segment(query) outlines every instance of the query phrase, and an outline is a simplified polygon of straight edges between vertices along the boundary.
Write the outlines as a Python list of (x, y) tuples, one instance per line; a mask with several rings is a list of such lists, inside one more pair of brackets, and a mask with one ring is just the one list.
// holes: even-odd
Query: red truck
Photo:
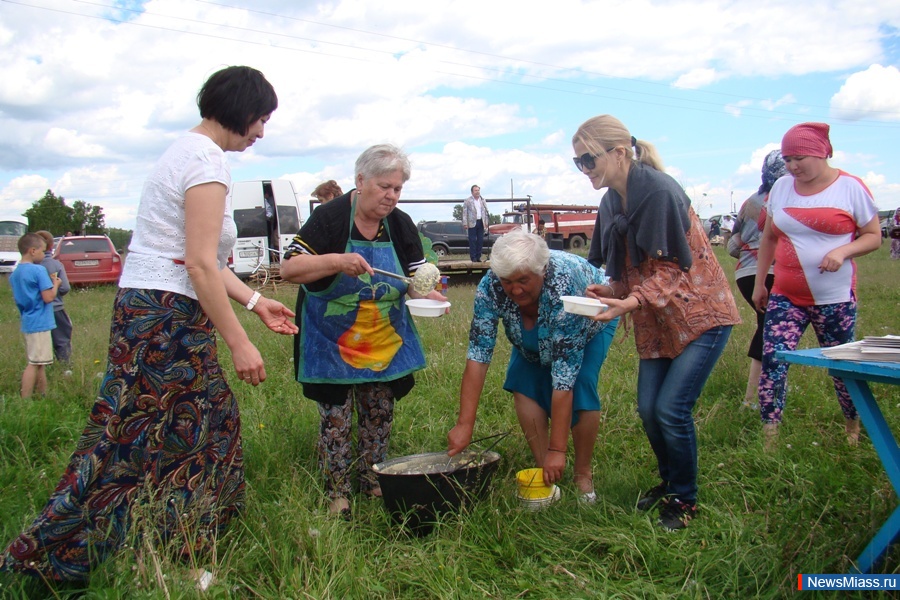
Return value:
[(543, 235), (547, 240), (559, 239), (557, 234), (561, 234), (564, 247), (572, 250), (584, 248), (592, 238), (598, 210), (597, 206), (590, 206), (524, 203), (515, 206), (513, 211), (504, 213), (501, 223), (489, 226), (490, 235), (501, 235), (517, 228)]

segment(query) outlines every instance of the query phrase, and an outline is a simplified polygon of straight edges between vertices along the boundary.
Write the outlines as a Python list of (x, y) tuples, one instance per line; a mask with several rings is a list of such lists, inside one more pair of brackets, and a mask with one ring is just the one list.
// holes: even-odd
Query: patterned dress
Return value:
[(2, 568), (58, 581), (86, 579), (92, 566), (104, 559), (124, 543), (131, 525), (139, 534), (152, 533), (153, 541), (172, 542), (185, 554), (202, 550), (214, 540), (219, 530), (243, 507), (245, 494), (238, 405), (219, 368), (213, 327), (197, 301), (180, 294), (150, 290), (120, 289), (115, 304), (107, 370), (100, 393), (68, 465), (52, 496), (36, 520), (12, 542), (2, 557)]

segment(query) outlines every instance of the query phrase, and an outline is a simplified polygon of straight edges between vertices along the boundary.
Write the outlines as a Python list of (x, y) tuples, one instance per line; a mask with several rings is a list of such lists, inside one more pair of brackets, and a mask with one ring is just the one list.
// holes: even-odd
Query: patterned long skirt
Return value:
[(105, 559), (125, 542), (130, 527), (142, 536), (152, 532), (154, 543), (172, 544), (181, 554), (202, 551), (212, 544), (221, 528), (243, 507), (245, 492), (238, 406), (218, 364), (214, 327), (196, 301), (180, 294), (150, 290), (123, 289), (118, 292), (113, 314), (107, 372), (85, 428), (65, 472), (42, 512), (10, 545), (2, 557), (2, 568), (58, 581), (87, 579), (92, 566)]

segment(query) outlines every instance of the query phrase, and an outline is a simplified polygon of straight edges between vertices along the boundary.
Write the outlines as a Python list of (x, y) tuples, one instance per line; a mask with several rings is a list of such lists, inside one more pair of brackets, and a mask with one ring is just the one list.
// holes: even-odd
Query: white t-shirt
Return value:
[(732, 233), (734, 226), (734, 218), (730, 215), (724, 215), (722, 218), (721, 229), (726, 230)]
[(837, 271), (820, 273), (818, 267), (825, 255), (832, 250), (853, 241), (857, 230), (870, 222), (878, 212), (870, 191), (859, 178), (841, 171), (835, 182), (817, 194), (803, 195), (796, 192), (793, 177), (783, 177), (776, 181), (769, 195), (768, 207), (778, 240), (775, 256), (773, 293), (785, 295), (797, 306), (823, 305), (850, 302), (851, 292), (855, 287), (855, 262), (847, 259)]
[[(189, 188), (206, 183), (220, 182), (229, 190), (231, 183), (230, 171), (224, 151), (206, 136), (189, 132), (174, 142), (160, 158), (144, 185), (139, 205), (135, 229), (119, 285), (123, 288), (154, 289), (179, 293), (197, 299), (185, 267), (183, 263), (185, 255), (185, 193)], [(217, 255), (219, 267), (224, 268), (235, 243), (237, 233), (228, 196), (226, 203)]]

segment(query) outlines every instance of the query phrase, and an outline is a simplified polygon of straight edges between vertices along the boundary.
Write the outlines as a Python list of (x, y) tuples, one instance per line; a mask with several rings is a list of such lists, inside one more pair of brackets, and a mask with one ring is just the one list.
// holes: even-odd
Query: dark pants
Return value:
[(69, 363), (71, 356), (71, 339), (73, 327), (70, 319), (64, 308), (54, 311), (56, 327), (51, 330), (52, 343), (55, 357), (58, 362)]
[(483, 248), (484, 230), (483, 220), (479, 219), (474, 226), (467, 229), (469, 244), (469, 249), (470, 261), (479, 263)]
[[(756, 329), (748, 350), (747, 356), (753, 359), (761, 361), (762, 357), (763, 333), (765, 317), (765, 312), (761, 312), (757, 311), (753, 303), (752, 298), (753, 289), (755, 284), (755, 276), (753, 275), (736, 279), (737, 286), (742, 295), (748, 303), (753, 308), (756, 319)], [(774, 282), (774, 275), (770, 273), (766, 276), (765, 286), (770, 293)]]

